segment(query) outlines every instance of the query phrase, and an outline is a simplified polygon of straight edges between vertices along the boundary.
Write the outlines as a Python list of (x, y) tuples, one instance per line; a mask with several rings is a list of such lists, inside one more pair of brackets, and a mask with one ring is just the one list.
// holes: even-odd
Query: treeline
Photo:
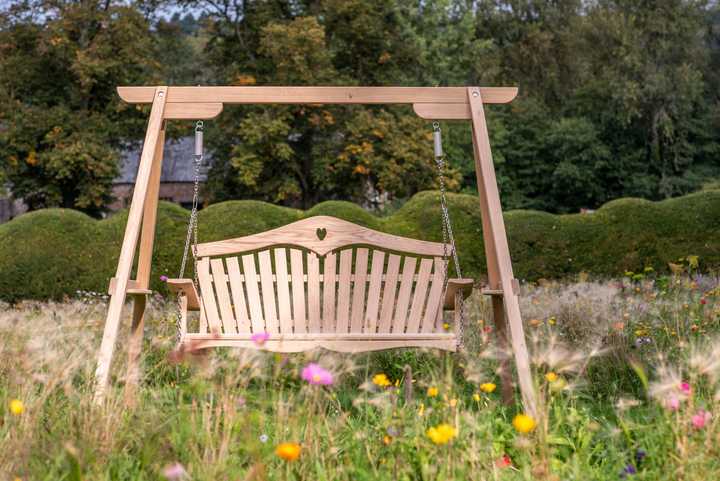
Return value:
[[(715, 2), (687, 0), (564, 0), (416, 1), (396, 0), (232, 1), (112, 1), (27, 0), (5, 7), (0, 16), (0, 180), (33, 209), (56, 206), (72, 207), (97, 216), (108, 203), (121, 149), (128, 141), (142, 138), (147, 111), (119, 102), (115, 85), (151, 84), (294, 85), (519, 85), (520, 97), (510, 105), (488, 108), (496, 166), (505, 208), (530, 208), (565, 213), (598, 206), (611, 199), (626, 196), (660, 199), (695, 191), (720, 176), (720, 9)], [(406, 199), (420, 190), (437, 187), (428, 125), (405, 107), (313, 106), (253, 106), (228, 108), (217, 120), (208, 122), (207, 137), (215, 159), (206, 188), (211, 203), (233, 198), (254, 199), (304, 208), (324, 200), (339, 199), (368, 203)], [(443, 125), (451, 167), (448, 184), (451, 190), (473, 192), (474, 174), (468, 125), (451, 123)], [(190, 123), (175, 123), (171, 135), (187, 135), (191, 130)]]

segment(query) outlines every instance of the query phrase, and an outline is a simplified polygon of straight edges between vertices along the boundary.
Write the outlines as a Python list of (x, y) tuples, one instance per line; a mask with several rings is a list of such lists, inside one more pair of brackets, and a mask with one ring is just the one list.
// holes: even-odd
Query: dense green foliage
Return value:
[[(0, 9), (0, 178), (35, 209), (49, 206), (72, 207), (95, 215), (105, 207), (122, 142), (141, 139), (142, 112), (120, 103), (113, 90), (117, 84), (340, 85), (519, 85), (520, 97), (509, 106), (495, 106), (487, 110), (504, 207), (564, 212), (596, 207), (612, 199), (629, 196), (657, 200), (691, 192), (720, 176), (720, 11), (717, 3), (706, 0), (669, 0), (657, 3), (640, 0), (495, 0), (480, 2), (472, 0), (366, 0), (236, 1), (232, 0), (74, 1), (27, 0)], [(435, 188), (428, 124), (419, 120), (407, 108), (307, 106), (253, 106), (230, 108), (208, 127), (208, 145), (216, 156), (206, 194), (210, 202), (242, 198), (306, 208), (324, 200), (348, 200), (371, 206), (390, 200), (401, 201), (422, 190)], [(475, 188), (469, 129), (461, 124), (443, 125), (451, 164), (450, 189), (469, 192)], [(180, 123), (172, 135), (188, 134), (188, 125)], [(174, 17), (161, 17), (169, 5)]]
[[(581, 272), (604, 276), (620, 275), (629, 270), (638, 272), (647, 267), (667, 272), (669, 263), (690, 255), (699, 256), (701, 270), (720, 269), (720, 244), (714, 240), (720, 237), (720, 191), (707, 191), (656, 203), (638, 199), (623, 199), (610, 202), (594, 213), (557, 215), (533, 211), (509, 211), (505, 218), (516, 277), (532, 281), (542, 278), (559, 278)], [(106, 220), (97, 221), (79, 212), (62, 209), (49, 209), (26, 214), (0, 227), (0, 280), (0, 299), (7, 300), (59, 298), (83, 290), (103, 292), (115, 269), (126, 218), (126, 210)], [(352, 203), (336, 201), (324, 202), (305, 212), (256, 201), (232, 201), (215, 204), (200, 212), (200, 241), (214, 241), (265, 231), (312, 215), (331, 215), (375, 229), (409, 237), (437, 241), (441, 240), (439, 201), (437, 192), (426, 191), (418, 194), (392, 215), (378, 218)], [(477, 197), (455, 193), (449, 199), (461, 264), (465, 274), (482, 281), (485, 271), (485, 259)], [(159, 210), (152, 287), (164, 291), (159, 275), (176, 276), (179, 268), (188, 212), (178, 206), (162, 202)]]

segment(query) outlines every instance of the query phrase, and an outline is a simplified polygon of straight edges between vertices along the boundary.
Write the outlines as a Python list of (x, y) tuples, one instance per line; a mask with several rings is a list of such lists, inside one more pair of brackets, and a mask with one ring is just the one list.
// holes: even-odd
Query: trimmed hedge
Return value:
[[(555, 215), (533, 211), (511, 211), (504, 214), (516, 276), (521, 279), (558, 278), (583, 271), (602, 276), (618, 275), (628, 270), (639, 271), (647, 265), (664, 272), (668, 263), (690, 254), (699, 256), (704, 271), (720, 268), (720, 191), (712, 190), (658, 202), (635, 199), (623, 199), (610, 202), (592, 214)], [(81, 290), (104, 292), (115, 270), (128, 212), (123, 211), (107, 219), (98, 221), (76, 211), (64, 209), (48, 209), (25, 214), (0, 227), (0, 299), (11, 302), (26, 299), (60, 299)], [(439, 193), (429, 191), (417, 194), (392, 216), (378, 217), (351, 203), (335, 201), (321, 203), (306, 212), (255, 201), (230, 201), (209, 206), (199, 213), (201, 242), (230, 238), (263, 231), (314, 215), (331, 215), (375, 229), (399, 235), (437, 241), (441, 240)], [(449, 203), (464, 274), (478, 278), (483, 276), (485, 263), (479, 210), (476, 197), (451, 193)], [(151, 288), (162, 289), (159, 275), (176, 276), (182, 253), (188, 211), (174, 204), (160, 202)]]

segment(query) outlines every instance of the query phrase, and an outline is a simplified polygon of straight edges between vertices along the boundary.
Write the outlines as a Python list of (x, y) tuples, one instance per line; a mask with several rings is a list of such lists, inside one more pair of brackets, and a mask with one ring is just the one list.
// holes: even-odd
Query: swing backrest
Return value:
[(229, 334), (266, 333), (286, 335), (322, 333), (330, 334), (361, 333), (365, 334), (384, 333), (406, 334), (442, 332), (441, 319), (447, 261), (443, 244), (400, 237), (379, 232), (334, 217), (318, 216), (302, 220), (274, 230), (234, 239), (198, 244), (198, 277), (204, 312), (200, 333)]

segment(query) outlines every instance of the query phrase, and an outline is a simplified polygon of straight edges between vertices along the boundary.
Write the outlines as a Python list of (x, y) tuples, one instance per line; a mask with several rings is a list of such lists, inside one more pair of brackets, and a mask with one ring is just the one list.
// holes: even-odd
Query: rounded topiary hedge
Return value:
[[(556, 278), (580, 272), (609, 276), (650, 266), (660, 271), (667, 269), (667, 263), (688, 255), (699, 255), (702, 269), (709, 270), (720, 267), (720, 191), (705, 191), (657, 203), (633, 198), (611, 201), (593, 214), (556, 215), (532, 211), (511, 211), (504, 214), (516, 277), (521, 279)], [(82, 290), (105, 292), (109, 278), (114, 275), (127, 215), (126, 210), (104, 220), (97, 221), (81, 213), (65, 209), (49, 209), (25, 214), (0, 227), (0, 299), (12, 302), (24, 299), (59, 299)], [(255, 201), (231, 201), (212, 205), (200, 212), (200, 242), (218, 240), (264, 231), (313, 215), (331, 215), (372, 228), (399, 235), (437, 241), (442, 239), (438, 192), (422, 192), (415, 196), (393, 215), (379, 218), (351, 203), (334, 201), (322, 203), (305, 212)], [(451, 193), (449, 200), (464, 275), (481, 278), (485, 270), (484, 250), (477, 197)], [(160, 202), (151, 288), (162, 289), (159, 275), (176, 276), (182, 254), (188, 211), (173, 204)]]

